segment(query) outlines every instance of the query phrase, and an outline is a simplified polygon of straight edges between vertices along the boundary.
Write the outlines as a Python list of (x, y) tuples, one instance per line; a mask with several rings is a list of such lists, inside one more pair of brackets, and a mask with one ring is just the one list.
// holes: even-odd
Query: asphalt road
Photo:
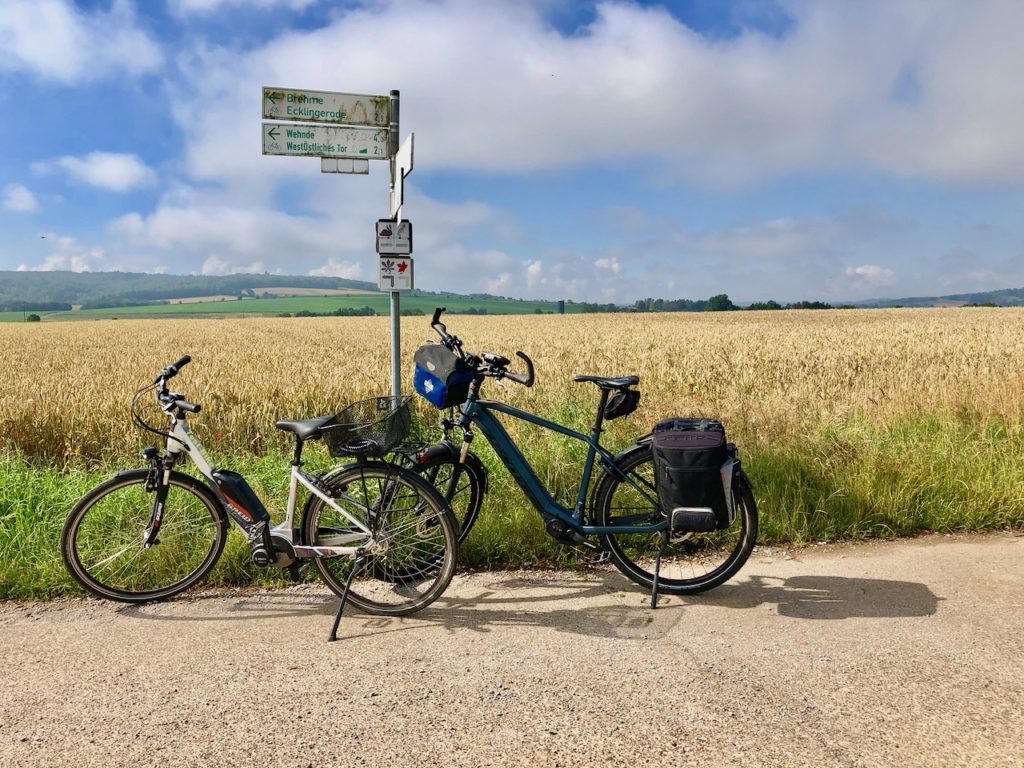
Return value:
[(704, 596), (672, 599), (652, 613), (643, 595), (614, 571), (489, 573), (457, 576), (445, 597), (413, 618), (385, 619), (354, 613), (343, 620), (339, 642), (324, 642), (336, 603), (323, 587), (307, 586), (272, 592), (205, 593), (139, 609), (85, 599), (0, 606), (0, 765), (5, 766), (503, 766), (986, 766), (1024, 766), (1024, 538), (1009, 534), (786, 550), (760, 548), (735, 580)]

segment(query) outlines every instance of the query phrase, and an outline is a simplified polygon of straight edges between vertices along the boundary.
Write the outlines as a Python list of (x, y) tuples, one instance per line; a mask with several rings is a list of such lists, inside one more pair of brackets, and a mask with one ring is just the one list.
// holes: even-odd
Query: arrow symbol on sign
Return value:
[(275, 92), (271, 92), (267, 94), (267, 98), (271, 103), (275, 104), (282, 98), (282, 94)]
[(278, 138), (279, 134), (278, 128), (275, 125), (268, 130), (267, 134), (272, 140), (276, 140)]

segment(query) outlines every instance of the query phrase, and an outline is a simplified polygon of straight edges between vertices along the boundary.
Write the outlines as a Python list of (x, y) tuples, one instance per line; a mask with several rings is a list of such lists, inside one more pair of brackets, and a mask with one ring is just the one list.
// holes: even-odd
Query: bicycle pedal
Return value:
[(308, 562), (294, 562), (289, 567), (289, 572), (293, 580), (297, 582), (301, 580), (304, 573), (308, 570), (310, 563)]
[(601, 551), (596, 553), (589, 558), (587, 562), (588, 566), (595, 566), (607, 564), (611, 561), (611, 554), (607, 551)]

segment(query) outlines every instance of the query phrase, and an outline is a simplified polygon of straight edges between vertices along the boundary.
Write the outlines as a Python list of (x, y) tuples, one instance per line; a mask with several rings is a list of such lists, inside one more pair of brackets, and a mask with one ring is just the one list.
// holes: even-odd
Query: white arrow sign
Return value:
[(390, 213), (393, 220), (398, 220), (404, 200), (404, 179), (413, 169), (413, 157), (414, 133), (410, 133), (399, 149), (395, 157), (394, 185), (390, 202)]
[(390, 101), (388, 96), (381, 96), (263, 87), (263, 118), (294, 121), (387, 127), (390, 122)]
[(283, 155), (386, 160), (388, 156), (388, 129), (334, 127), (310, 125), (296, 125), (288, 123), (262, 123), (263, 155)]

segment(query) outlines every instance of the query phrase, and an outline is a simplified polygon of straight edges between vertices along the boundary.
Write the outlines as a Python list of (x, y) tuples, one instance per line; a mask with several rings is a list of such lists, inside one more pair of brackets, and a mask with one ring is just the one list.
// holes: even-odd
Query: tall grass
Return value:
[[(1024, 525), (1024, 336), (1018, 332), (1024, 312), (1016, 310), (918, 310), (496, 318), (451, 316), (448, 327), (474, 349), (508, 354), (521, 348), (535, 360), (539, 378), (533, 390), (487, 383), (486, 393), (586, 431), (597, 400), (593, 385), (571, 383), (573, 373), (640, 374), (643, 399), (637, 414), (610, 424), (605, 444), (622, 449), (665, 414), (714, 416), (723, 419), (755, 484), (763, 540), (800, 542)], [(347, 402), (388, 390), (387, 320), (379, 317), (204, 321), (134, 321), (0, 326), (6, 364), (0, 372), (0, 597), (54, 594), (71, 589), (56, 544), (64, 517), (78, 495), (116, 470), (137, 464), (137, 449), (150, 441), (130, 425), (127, 406), (135, 389), (184, 352), (195, 358), (173, 384), (205, 409), (192, 423), (218, 463), (245, 473), (271, 509), (284, 509), (288, 439), (273, 428), (274, 419), (331, 413)], [(477, 528), (462, 550), (462, 562), (471, 566), (572, 561), (572, 553), (548, 539), (536, 515), (480, 438), (473, 445), (491, 469), (491, 489)], [(545, 482), (566, 501), (574, 497), (582, 455), (582, 445), (508, 419), (505, 423)], [(213, 579), (218, 584), (280, 577), (251, 567), (242, 538), (234, 535)], [(403, 320), (403, 360), (430, 334), (426, 318)], [(330, 466), (329, 456), (311, 446), (313, 468)], [(418, 417), (427, 427), (437, 414), (421, 403)]]

